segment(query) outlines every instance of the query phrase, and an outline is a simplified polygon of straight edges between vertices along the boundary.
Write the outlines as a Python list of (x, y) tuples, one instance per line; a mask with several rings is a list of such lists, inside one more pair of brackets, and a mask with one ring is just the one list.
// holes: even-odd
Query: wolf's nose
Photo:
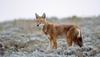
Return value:
[(37, 26), (39, 26), (38, 24)]

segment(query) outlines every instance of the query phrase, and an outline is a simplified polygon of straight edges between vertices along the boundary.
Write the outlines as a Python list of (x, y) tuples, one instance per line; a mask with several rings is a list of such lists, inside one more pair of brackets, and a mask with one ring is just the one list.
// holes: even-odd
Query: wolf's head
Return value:
[(37, 26), (41, 26), (42, 25), (43, 26), (45, 24), (46, 20), (46, 14), (44, 13), (43, 12), (42, 16), (40, 16), (36, 13), (35, 12), (36, 20), (35, 18), (36, 24)]

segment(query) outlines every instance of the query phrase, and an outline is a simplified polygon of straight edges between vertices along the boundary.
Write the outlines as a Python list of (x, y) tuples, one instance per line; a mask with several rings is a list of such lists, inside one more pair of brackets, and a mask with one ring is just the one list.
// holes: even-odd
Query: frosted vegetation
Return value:
[(75, 16), (71, 17), (59, 19), (56, 17), (47, 18), (49, 19), (47, 20), (53, 23), (68, 24), (75, 24), (79, 26), (81, 28), (82, 32), (84, 46), (81, 48), (77, 46), (73, 46), (72, 48), (68, 48), (65, 39), (58, 39), (58, 49), (47, 50), (49, 42), (48, 38), (47, 37), (47, 36), (42, 33), (41, 29), (38, 29), (35, 24), (33, 20), (31, 19), (26, 20), (22, 19), (18, 20), (8, 21), (0, 23), (0, 57), (100, 57), (100, 16), (94, 17), (80, 17)]

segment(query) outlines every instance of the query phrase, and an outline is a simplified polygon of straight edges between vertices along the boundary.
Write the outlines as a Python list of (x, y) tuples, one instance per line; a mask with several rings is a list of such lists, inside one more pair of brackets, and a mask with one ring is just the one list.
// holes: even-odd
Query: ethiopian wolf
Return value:
[(68, 43), (68, 47), (72, 46), (72, 43), (74, 43), (81, 47), (83, 46), (83, 44), (81, 32), (80, 28), (77, 26), (73, 25), (59, 24), (54, 24), (50, 22), (47, 21), (46, 15), (44, 12), (42, 16), (39, 16), (36, 12), (35, 14), (36, 18), (35, 21), (37, 24), (37, 26), (40, 26), (42, 24), (43, 25), (43, 29), (42, 29), (44, 33), (44, 34), (49, 35), (48, 39), (50, 40), (50, 45), (53, 46), (51, 47), (56, 49), (57, 47), (57, 40), (58, 36), (66, 35), (65, 36), (67, 37), (65, 38), (67, 43)]

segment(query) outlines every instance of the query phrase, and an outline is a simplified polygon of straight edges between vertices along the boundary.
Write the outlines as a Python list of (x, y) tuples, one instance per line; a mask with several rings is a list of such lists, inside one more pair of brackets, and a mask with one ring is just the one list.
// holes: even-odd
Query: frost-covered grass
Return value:
[[(34, 20), (17, 20), (11, 21), (0, 23), (0, 44), (4, 45), (2, 46), (4, 47), (0, 47), (0, 53), (1, 55), (0, 56), (9, 57), (99, 57), (100, 55), (100, 33), (99, 33), (100, 28), (99, 24), (100, 26), (100, 21), (99, 17), (98, 19), (90, 19), (92, 18), (86, 19), (88, 18), (84, 19), (85, 18), (81, 19), (83, 18), (77, 20), (78, 23), (77, 23), (80, 27), (82, 31), (83, 40), (84, 46), (81, 48), (77, 46), (73, 46), (72, 48), (68, 48), (67, 45), (66, 41), (63, 39), (59, 39), (58, 42), (58, 49), (49, 49), (48, 51), (49, 42), (48, 37), (43, 34), (42, 33), (39, 29), (34, 26), (35, 25), (33, 21)], [(61, 23), (68, 24), (72, 22), (70, 19), (63, 19), (61, 20), (57, 20), (57, 22)], [(3, 56), (2, 54), (3, 52), (4, 54)]]

